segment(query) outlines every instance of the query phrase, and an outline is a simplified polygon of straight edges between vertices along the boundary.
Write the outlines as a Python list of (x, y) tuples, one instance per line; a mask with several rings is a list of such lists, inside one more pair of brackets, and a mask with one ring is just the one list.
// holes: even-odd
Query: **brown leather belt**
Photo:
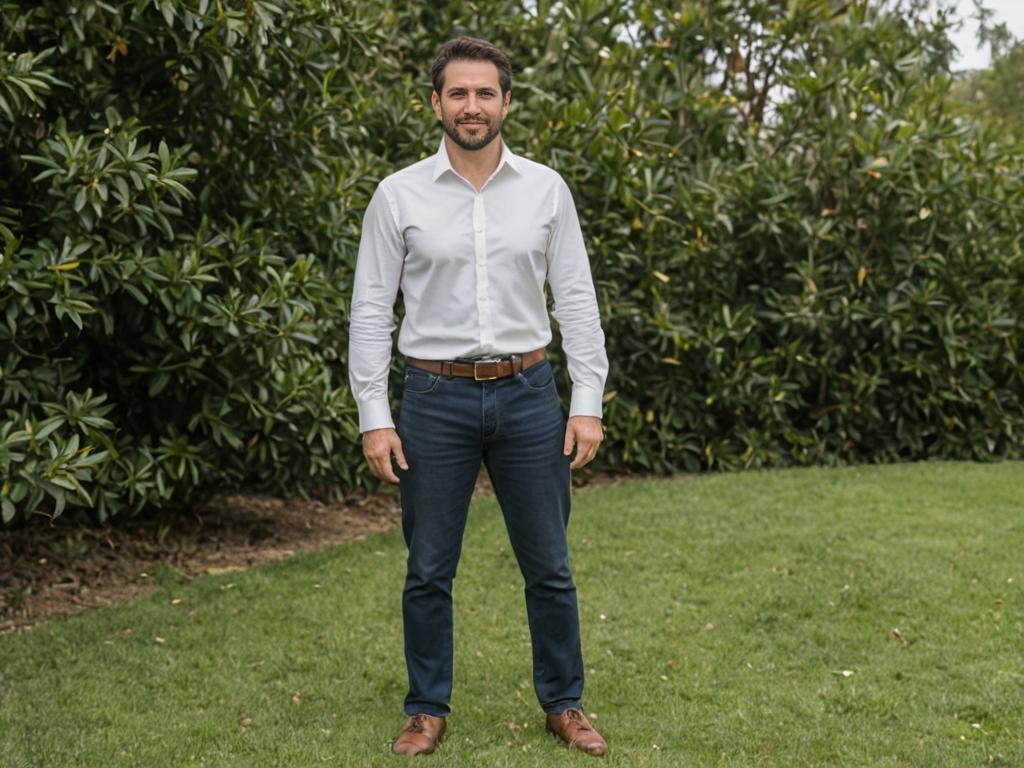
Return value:
[(434, 361), (406, 358), (406, 364), (436, 374), (452, 377), (471, 378), (477, 381), (486, 381), (510, 377), (545, 359), (545, 349), (541, 348), (521, 355), (515, 354), (493, 359), (466, 361), (458, 360)]

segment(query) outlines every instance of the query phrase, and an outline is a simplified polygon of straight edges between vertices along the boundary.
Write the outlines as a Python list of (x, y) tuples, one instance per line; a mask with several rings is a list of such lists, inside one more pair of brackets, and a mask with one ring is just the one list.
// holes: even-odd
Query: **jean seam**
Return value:
[(549, 379), (548, 382), (541, 386), (533, 386), (521, 371), (517, 376), (517, 377), (526, 388), (528, 391), (535, 392), (542, 392), (548, 390), (554, 382), (554, 378)]
[(429, 388), (422, 390), (411, 389), (406, 386), (402, 389), (404, 393), (413, 394), (430, 394), (434, 392), (440, 384), (441, 376), (438, 374), (429, 374), (434, 377), (434, 381)]

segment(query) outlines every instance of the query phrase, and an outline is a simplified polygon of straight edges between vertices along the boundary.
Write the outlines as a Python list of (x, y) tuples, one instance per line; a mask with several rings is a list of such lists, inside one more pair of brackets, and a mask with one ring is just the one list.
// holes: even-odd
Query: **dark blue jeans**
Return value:
[(409, 470), (399, 470), (403, 532), (408, 549), (407, 574), (403, 595), (405, 650), (409, 682), (405, 712), (448, 716), (452, 686), (453, 652), (452, 592), (468, 510), (482, 460), (487, 467), (525, 584), (526, 607), (532, 643), (534, 687), (542, 709), (551, 714), (582, 705), (583, 673), (576, 591), (569, 563), (566, 531), (570, 512), (570, 459), (563, 455), (565, 425), (549, 362), (544, 360), (514, 377), (485, 382), (440, 376), (410, 366), (406, 373), (398, 429)]

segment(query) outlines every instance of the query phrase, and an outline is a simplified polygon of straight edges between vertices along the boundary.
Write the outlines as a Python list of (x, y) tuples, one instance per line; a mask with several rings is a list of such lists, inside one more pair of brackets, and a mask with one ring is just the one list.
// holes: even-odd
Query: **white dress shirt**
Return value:
[(512, 153), (503, 142), (500, 163), (479, 192), (452, 168), (443, 139), (438, 153), (385, 178), (378, 186), (365, 213), (357, 261), (350, 318), (349, 380), (359, 410), (360, 432), (393, 426), (387, 391), (396, 295), (401, 287), (406, 312), (398, 338), (398, 350), (407, 357), (436, 360), (523, 353), (548, 345), (552, 338), (545, 297), (545, 280), (550, 287), (573, 387), (569, 415), (600, 416), (608, 363), (589, 263), (571, 193), (558, 172)]

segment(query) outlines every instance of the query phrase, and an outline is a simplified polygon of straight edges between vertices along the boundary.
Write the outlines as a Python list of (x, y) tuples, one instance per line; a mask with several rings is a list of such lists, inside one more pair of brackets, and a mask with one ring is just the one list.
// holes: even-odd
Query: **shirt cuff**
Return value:
[(603, 395), (601, 391), (579, 386), (574, 386), (572, 392), (569, 417), (578, 416), (590, 416), (601, 418), (603, 411)]
[(367, 401), (358, 404), (360, 427), (360, 433), (364, 433), (375, 429), (394, 428), (389, 401), (385, 399)]

